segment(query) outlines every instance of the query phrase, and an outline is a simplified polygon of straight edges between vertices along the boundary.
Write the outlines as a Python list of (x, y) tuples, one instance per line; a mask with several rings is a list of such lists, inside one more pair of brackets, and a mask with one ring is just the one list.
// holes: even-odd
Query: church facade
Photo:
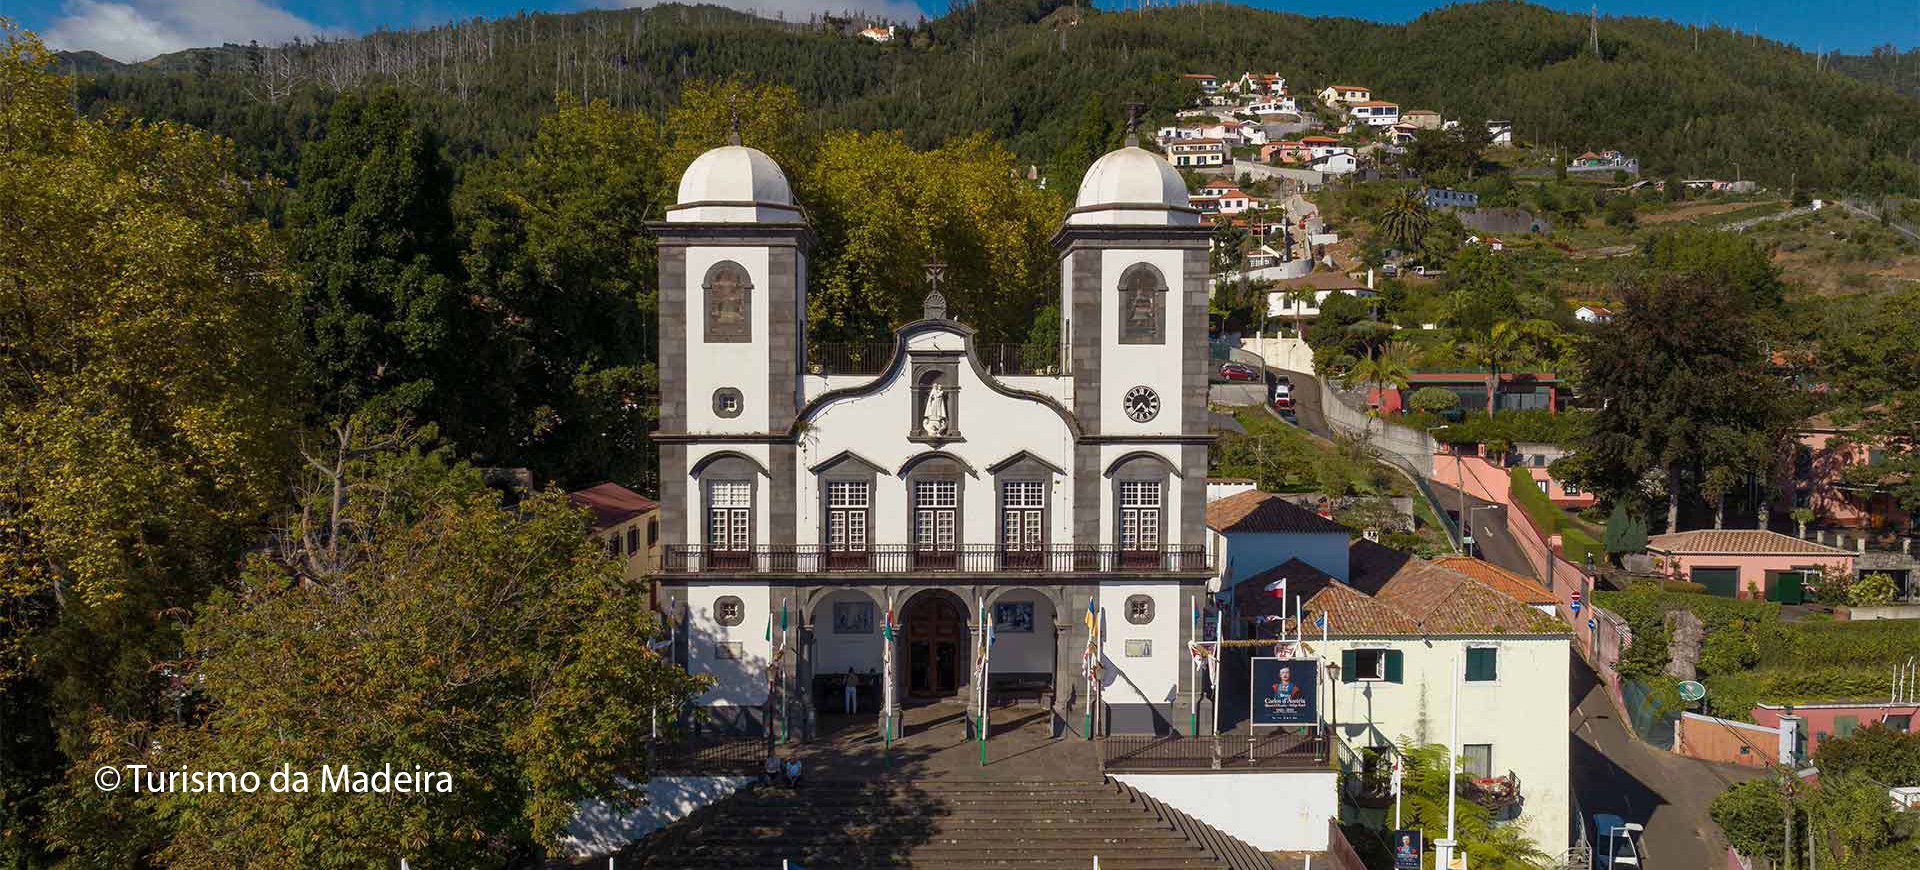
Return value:
[(1161, 157), (1129, 144), (1089, 168), (1075, 206), (1056, 235), (1063, 325), (1056, 359), (1039, 366), (1009, 366), (983, 355), (961, 312), (949, 313), (935, 283), (922, 318), (896, 329), (890, 353), (857, 366), (807, 340), (809, 226), (779, 167), (763, 152), (733, 144), (706, 152), (682, 176), (676, 203), (659, 225), (661, 533), (659, 594), (675, 627), (674, 657), (714, 683), (699, 702), (721, 728), (760, 734), (777, 717), (787, 733), (807, 734), (821, 712), (840, 712), (842, 680), (859, 684), (863, 714), (883, 698), (974, 697), (977, 630), (985, 613), (993, 618), (992, 682), (1033, 693), (1075, 728), (1090, 702), (1083, 668), (1090, 608), (1099, 624), (1099, 731), (1114, 733), (1162, 732), (1182, 721), (1193, 688), (1188, 660), (1192, 610), (1212, 575), (1204, 525), (1209, 434), (1206, 270), (1209, 238), (1178, 174)]

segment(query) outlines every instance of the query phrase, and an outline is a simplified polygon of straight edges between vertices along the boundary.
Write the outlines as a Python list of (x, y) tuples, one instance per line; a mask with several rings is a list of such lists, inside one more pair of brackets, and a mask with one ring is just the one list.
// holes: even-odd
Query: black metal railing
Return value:
[(1187, 736), (1115, 735), (1099, 738), (1102, 769), (1111, 771), (1289, 769), (1320, 769), (1328, 766), (1328, 741), (1325, 735), (1309, 732), (1263, 731), (1250, 734)]
[[(891, 343), (822, 343), (807, 345), (807, 373), (819, 375), (877, 375), (884, 372), (894, 356), (895, 346)], [(975, 344), (972, 348), (975, 357), (986, 372), (998, 376), (1039, 375), (1058, 373), (1058, 350), (1049, 346), (1014, 344)]]
[(754, 736), (693, 735), (678, 739), (661, 739), (652, 744), (652, 773), (688, 775), (695, 774), (727, 774), (746, 775), (763, 773), (768, 749), (766, 738)]
[(1040, 548), (1012, 549), (989, 545), (962, 545), (952, 549), (923, 549), (910, 545), (876, 545), (860, 551), (838, 550), (820, 545), (764, 545), (746, 549), (718, 549), (703, 545), (664, 545), (660, 568), (663, 573), (822, 573), (847, 572), (897, 574), (936, 573), (1196, 573), (1210, 570), (1210, 557), (1203, 546), (1186, 546), (1143, 551), (1125, 550), (1112, 546), (1058, 545)]

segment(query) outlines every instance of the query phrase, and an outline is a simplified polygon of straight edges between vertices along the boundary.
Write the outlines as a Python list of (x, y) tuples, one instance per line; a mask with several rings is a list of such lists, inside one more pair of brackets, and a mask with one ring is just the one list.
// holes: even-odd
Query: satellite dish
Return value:
[(1700, 682), (1689, 680), (1678, 683), (1678, 693), (1682, 700), (1689, 702), (1695, 702), (1704, 698), (1706, 694), (1706, 687)]

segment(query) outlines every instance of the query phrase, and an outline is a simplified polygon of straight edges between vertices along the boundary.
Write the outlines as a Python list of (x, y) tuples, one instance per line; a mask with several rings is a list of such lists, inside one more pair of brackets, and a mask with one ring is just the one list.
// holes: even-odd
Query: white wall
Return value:
[(645, 806), (635, 809), (615, 806), (605, 801), (593, 800), (581, 802), (562, 837), (562, 848), (573, 858), (587, 858), (608, 856), (630, 843), (696, 810), (726, 797), (753, 781), (754, 777), (734, 776), (661, 776), (650, 778), (643, 790), (646, 795)]
[[(769, 305), (771, 281), (768, 250), (754, 247), (693, 247), (686, 249), (686, 359), (685, 372), (687, 426), (689, 433), (736, 432), (766, 432), (771, 420), (768, 392), (770, 310)], [(727, 259), (738, 263), (747, 270), (751, 283), (751, 343), (704, 343), (706, 306), (702, 284), (710, 266)], [(734, 419), (721, 418), (713, 412), (711, 396), (720, 387), (737, 387), (743, 395), (742, 413)]]
[[(695, 702), (700, 705), (733, 706), (755, 706), (765, 703), (767, 695), (765, 669), (771, 659), (773, 645), (766, 638), (769, 614), (778, 633), (777, 609), (768, 586), (732, 582), (716, 584), (690, 580), (687, 585), (687, 603), (689, 615), (688, 669), (690, 673), (712, 675), (715, 684)], [(723, 595), (735, 595), (742, 599), (745, 615), (741, 624), (732, 627), (720, 625), (715, 617), (714, 602)], [(739, 659), (719, 659), (715, 657), (715, 644), (724, 642), (740, 642), (742, 655)], [(798, 611), (790, 611), (790, 626), (797, 626)]]
[[(1155, 704), (1164, 712), (1168, 703), (1175, 700), (1182, 668), (1187, 665), (1188, 657), (1179, 647), (1180, 626), (1183, 620), (1189, 620), (1192, 604), (1180, 591), (1176, 581), (1160, 583), (1102, 583), (1099, 593), (1099, 605), (1103, 610), (1104, 639), (1102, 649), (1105, 660), (1102, 685), (1103, 700), (1112, 704)], [(1134, 625), (1127, 620), (1124, 611), (1126, 599), (1135, 594), (1150, 594), (1155, 600), (1154, 620), (1147, 625)], [(1151, 657), (1126, 657), (1126, 641), (1140, 639), (1151, 640)]]
[(1052, 673), (1055, 661), (1055, 639), (1054, 626), (1057, 619), (1051, 601), (1037, 590), (1017, 588), (1002, 592), (992, 603), (1029, 602), (1033, 604), (1034, 618), (1032, 632), (1009, 632), (997, 623), (992, 655), (992, 668), (997, 673), (1024, 672)]
[(1564, 637), (1490, 637), (1469, 639), (1452, 638), (1369, 640), (1334, 639), (1316, 646), (1325, 661), (1338, 663), (1342, 649), (1391, 647), (1404, 653), (1404, 683), (1326, 681), (1333, 697), (1323, 700), (1323, 715), (1336, 714), (1342, 737), (1357, 751), (1379, 739), (1396, 743), (1404, 737), (1423, 743), (1446, 743), (1449, 731), (1450, 689), (1457, 671), (1464, 676), (1464, 648), (1487, 644), (1499, 648), (1496, 682), (1459, 682), (1459, 739), (1461, 744), (1491, 744), (1493, 776), (1514, 772), (1520, 779), (1525, 808), (1517, 823), (1547, 852), (1555, 855), (1567, 846), (1570, 821), (1570, 753), (1564, 722), (1570, 707), (1570, 641)]
[[(1313, 362), (1313, 348), (1302, 338), (1242, 338), (1241, 343), (1242, 348), (1260, 355), (1268, 366), (1310, 374), (1314, 373)], [(1296, 383), (1293, 388), (1300, 389), (1302, 385)]]
[(1326, 770), (1255, 773), (1114, 774), (1115, 778), (1190, 816), (1263, 851), (1325, 851), (1329, 845), (1329, 821), (1338, 814), (1335, 772)]
[[(886, 606), (861, 590), (838, 590), (819, 600), (813, 615), (813, 661), (816, 674), (844, 673), (850, 666), (859, 673), (877, 673), (882, 664), (882, 639), (880, 633)], [(841, 602), (865, 602), (873, 608), (872, 630), (865, 633), (837, 635), (834, 631), (834, 606)]]
[[(848, 449), (882, 468), (873, 495), (871, 544), (908, 544), (909, 492), (896, 473), (911, 457), (933, 450), (930, 445), (909, 441), (913, 403), (911, 371), (905, 366), (877, 393), (834, 400), (814, 411), (801, 441), (796, 469), (797, 544), (820, 544), (822, 537), (819, 493), (811, 467)], [(994, 476), (985, 469), (1023, 449), (1064, 470), (1073, 468), (1071, 432), (1057, 411), (1035, 400), (1005, 396), (994, 391), (966, 365), (959, 366), (959, 398), (953, 423), (964, 440), (947, 443), (940, 450), (962, 458), (978, 472), (963, 481), (961, 543), (986, 544), (997, 542), (1000, 534)], [(1067, 476), (1053, 474), (1049, 529), (1051, 543), (1072, 544), (1072, 487)], [(959, 333), (932, 329), (909, 337), (909, 348), (959, 350), (964, 343)], [(1028, 379), (1053, 383), (1065, 379)]]
[[(1182, 368), (1184, 324), (1184, 251), (1177, 249), (1130, 250), (1102, 249), (1100, 294), (1107, 303), (1101, 306), (1100, 411), (1103, 434), (1146, 435), (1178, 435), (1181, 431)], [(1125, 270), (1142, 261), (1158, 269), (1167, 286), (1163, 344), (1120, 344), (1121, 311), (1119, 282)], [(1138, 384), (1149, 386), (1159, 394), (1161, 405), (1158, 415), (1147, 423), (1137, 423), (1125, 415), (1123, 395)]]

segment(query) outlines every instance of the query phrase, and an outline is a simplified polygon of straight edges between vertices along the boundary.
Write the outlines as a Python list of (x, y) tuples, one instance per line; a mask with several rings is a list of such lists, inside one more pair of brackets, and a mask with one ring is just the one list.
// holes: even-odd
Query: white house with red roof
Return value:
[(1174, 167), (1185, 168), (1217, 167), (1229, 164), (1229, 146), (1220, 140), (1211, 138), (1198, 138), (1178, 140), (1167, 145), (1166, 150), (1168, 160)]
[(1372, 99), (1372, 93), (1370, 87), (1341, 84), (1330, 84), (1318, 92), (1318, 98), (1324, 104), (1330, 106), (1341, 104), (1352, 104), (1365, 102)]
[(1368, 100), (1353, 104), (1349, 107), (1348, 117), (1356, 123), (1375, 127), (1390, 126), (1398, 123), (1400, 118), (1400, 107), (1393, 102)]
[(876, 25), (864, 28), (859, 35), (876, 43), (889, 43), (896, 37), (896, 27), (892, 25), (880, 26)]

